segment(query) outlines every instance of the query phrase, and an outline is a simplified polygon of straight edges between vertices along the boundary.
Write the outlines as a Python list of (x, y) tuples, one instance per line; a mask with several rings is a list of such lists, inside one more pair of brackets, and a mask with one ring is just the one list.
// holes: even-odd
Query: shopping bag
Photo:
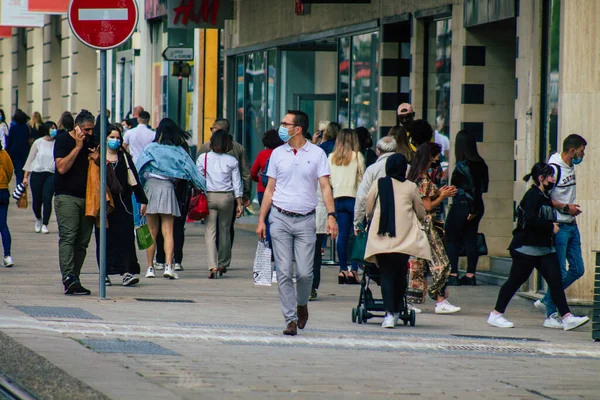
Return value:
[[(477, 236), (477, 245), (478, 255), (480, 256), (484, 256), (488, 255), (488, 250), (486, 240), (484, 233), (478, 233)], [(462, 257), (466, 257), (467, 253), (466, 244), (462, 238), (461, 237), (461, 241), (459, 245), (459, 256)]]
[(26, 209), (28, 206), (28, 200), (27, 193), (25, 190), (21, 195), (17, 202), (18, 209), (19, 208)]
[(254, 284), (260, 286), (272, 286), (272, 277), (271, 256), (272, 252), (270, 248), (268, 243), (264, 240), (260, 240), (258, 244), (255, 257), (253, 270), (254, 280)]
[(187, 217), (189, 220), (198, 221), (202, 220), (209, 214), (208, 203), (205, 193), (200, 191), (197, 195), (192, 196), (190, 201), (190, 205)]
[(136, 238), (139, 251), (140, 250), (145, 250), (152, 246), (154, 242), (149, 229), (144, 219), (141, 226), (136, 229)]
[(359, 225), (359, 230), (357, 234), (354, 238), (351, 255), (351, 261), (361, 265), (363, 265), (366, 263), (364, 259), (366, 248), (368, 236), (368, 232)]

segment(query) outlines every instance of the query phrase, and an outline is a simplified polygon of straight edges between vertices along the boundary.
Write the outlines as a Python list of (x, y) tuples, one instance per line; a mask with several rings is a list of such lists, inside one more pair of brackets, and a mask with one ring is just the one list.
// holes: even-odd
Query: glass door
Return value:
[(308, 133), (314, 134), (316, 127), (317, 129), (319, 121), (336, 121), (336, 95), (334, 94), (295, 94), (295, 99), (294, 103), (297, 109), (306, 113), (309, 118), (309, 122)]

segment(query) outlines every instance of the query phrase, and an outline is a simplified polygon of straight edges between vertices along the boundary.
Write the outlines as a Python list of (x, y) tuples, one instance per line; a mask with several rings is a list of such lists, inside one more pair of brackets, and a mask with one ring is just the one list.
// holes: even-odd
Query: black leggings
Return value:
[(459, 255), (461, 240), (465, 244), (467, 256), (467, 273), (471, 273), (475, 274), (479, 256), (479, 250), (477, 244), (477, 235), (480, 222), (483, 216), (483, 206), (481, 206), (481, 211), (472, 219), (468, 222), (468, 216), (471, 211), (466, 198), (457, 197), (454, 200), (447, 217), (445, 225), (445, 236), (444, 240), (447, 253), (451, 266), (451, 274), (458, 274)]
[[(30, 184), (32, 195), (32, 209), (37, 220), (42, 219), (43, 225), (48, 225), (51, 216), (52, 208), (52, 199), (54, 195), (54, 174), (50, 172), (32, 172), (30, 176)], [(42, 212), (42, 205), (43, 207), (43, 215)]]
[(314, 255), (313, 272), (313, 280), (312, 289), (318, 289), (320, 284), (321, 274), (322, 258), (321, 247), (323, 243), (327, 236), (326, 234), (317, 234), (316, 239), (316, 243)]
[(409, 256), (401, 253), (389, 253), (385, 254), (378, 254), (376, 257), (377, 265), (380, 271), (381, 283), (381, 289), (385, 311), (389, 313), (397, 313), (404, 310), (404, 299), (406, 288), (408, 262)]
[(551, 297), (557, 308), (562, 316), (570, 312), (561, 282), (562, 281), (559, 263), (556, 253), (549, 254), (544, 256), (529, 256), (513, 250), (510, 253), (513, 261), (508, 280), (504, 283), (499, 292), (495, 310), (500, 313), (504, 313), (509, 302), (517, 291), (529, 278), (534, 268), (536, 268), (547, 283), (549, 288)]

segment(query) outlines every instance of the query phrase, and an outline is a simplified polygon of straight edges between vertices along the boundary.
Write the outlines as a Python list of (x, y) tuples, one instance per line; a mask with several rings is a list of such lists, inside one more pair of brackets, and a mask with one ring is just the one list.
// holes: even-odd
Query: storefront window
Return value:
[(378, 73), (379, 43), (378, 32), (352, 36), (351, 95), (351, 100), (350, 113), (351, 117), (350, 124), (350, 128), (365, 127), (372, 132), (376, 130), (377, 126), (378, 108)]
[(348, 37), (344, 37), (339, 40), (338, 45), (338, 61), (339, 65), (338, 80), (338, 122), (345, 128), (349, 127), (350, 78), (350, 57), (351, 49), (350, 44), (352, 40)]
[(276, 79), (277, 63), (277, 50), (268, 50), (268, 72), (267, 97), (266, 130), (273, 129), (278, 129), (278, 123), (276, 113), (276, 103), (277, 83)]
[(426, 62), (424, 119), (428, 121), (437, 133), (449, 137), (450, 113), (451, 59), (452, 37), (452, 23), (451, 19), (445, 19), (427, 23)]
[(235, 63), (236, 73), (236, 124), (235, 131), (237, 138), (238, 142), (244, 142), (242, 137), (243, 133), (244, 119), (244, 80), (245, 76), (244, 69), (244, 56), (238, 56)]
[(245, 77), (246, 75), (245, 88), (244, 121), (244, 143), (247, 150), (249, 159), (254, 160), (259, 152), (263, 147), (261, 139), (265, 128), (266, 100), (267, 100), (266, 91), (267, 60), (265, 52), (257, 52), (246, 56)]
[(560, 30), (560, 0), (546, 0), (544, 12), (543, 49), (544, 64), (543, 71), (542, 122), (542, 131), (540, 155), (540, 160), (545, 160), (558, 149), (558, 106), (559, 66)]

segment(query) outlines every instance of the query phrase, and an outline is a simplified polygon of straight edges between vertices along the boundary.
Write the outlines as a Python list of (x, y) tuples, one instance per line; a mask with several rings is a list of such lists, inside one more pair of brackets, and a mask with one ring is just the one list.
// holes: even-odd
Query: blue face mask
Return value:
[(288, 128), (281, 126), (280, 126), (278, 130), (278, 134), (281, 140), (286, 143), (292, 138), (298, 134), (295, 134), (291, 136), (289, 134), (289, 128)]
[(52, 138), (56, 138), (57, 134), (57, 129), (51, 129), (50, 131), (50, 135)]
[(583, 157), (576, 157), (578, 158), (573, 158), (572, 161), (573, 165), (578, 165), (582, 163), (583, 159)]
[(119, 148), (121, 144), (120, 140), (115, 138), (109, 138), (107, 144), (109, 148), (115, 150)]

